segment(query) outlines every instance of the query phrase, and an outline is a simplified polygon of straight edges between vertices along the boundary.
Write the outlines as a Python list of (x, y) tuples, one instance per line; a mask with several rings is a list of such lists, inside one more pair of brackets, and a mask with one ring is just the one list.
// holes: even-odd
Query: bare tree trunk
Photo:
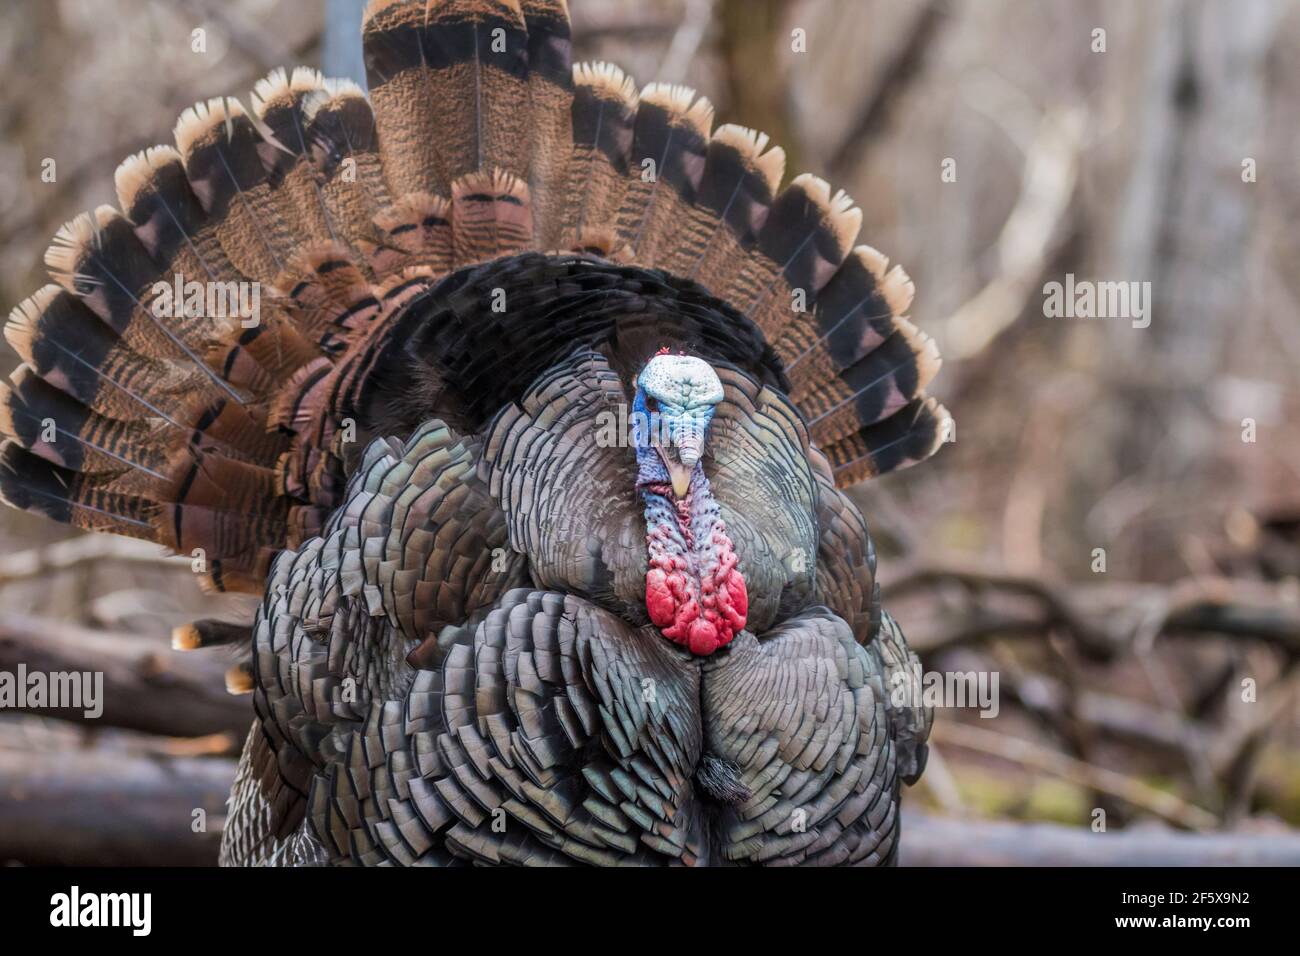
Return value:
[(1152, 827), (1099, 833), (1088, 829), (1047, 824), (976, 820), (959, 820), (905, 812), (899, 861), (905, 866), (1280, 866), (1300, 866), (1300, 837), (1292, 833), (1243, 833), (1185, 834)]
[[(1138, 89), (1137, 106), (1122, 133), (1134, 143), (1127, 158), (1127, 175), (1109, 244), (1093, 250), (1100, 280), (1150, 283), (1149, 328), (1135, 328), (1125, 318), (1108, 319), (1104, 331), (1077, 330), (1092, 340), (1097, 361), (1108, 363), (1115, 401), (1110, 418), (1115, 478), (1139, 474), (1152, 483), (1183, 480), (1222, 446), (1225, 432), (1213, 413), (1214, 395), (1206, 390), (1229, 361), (1231, 341), (1242, 334), (1250, 309), (1249, 267), (1254, 250), (1258, 184), (1243, 181), (1242, 161), (1258, 154), (1267, 120), (1266, 69), (1282, 7), (1270, 0), (1241, 4), (1194, 0), (1167, 0), (1140, 8), (1133, 27), (1142, 26), (1149, 54), (1144, 77), (1116, 75)], [(1259, 176), (1282, 175), (1282, 170), (1264, 168)]]

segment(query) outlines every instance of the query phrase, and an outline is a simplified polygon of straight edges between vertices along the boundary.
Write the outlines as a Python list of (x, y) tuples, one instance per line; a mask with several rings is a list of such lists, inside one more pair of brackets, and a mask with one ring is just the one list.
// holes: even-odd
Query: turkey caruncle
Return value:
[[(636, 86), (612, 64), (571, 64), (564, 0), (375, 1), (363, 24), (370, 93), (303, 68), (258, 82), (248, 110), (228, 97), (200, 103), (180, 116), (174, 142), (128, 158), (116, 172), (119, 203), (69, 221), (45, 255), (54, 281), (15, 308), (4, 331), (23, 361), (3, 397), (2, 495), (11, 504), (83, 528), (142, 537), (204, 560), (208, 586), (266, 594), (251, 631), (200, 621), (177, 634), (189, 648), (243, 637), (256, 713), (232, 795), (221, 859), (230, 864), (881, 864), (897, 858), (899, 782), (920, 775), (931, 714), (903, 694), (920, 676), (897, 626), (880, 608), (868, 528), (841, 487), (922, 460), (937, 450), (946, 413), (922, 392), (940, 364), (934, 345), (905, 318), (912, 282), (857, 238), (861, 212), (810, 174), (780, 188), (785, 156), (762, 133), (714, 122), (710, 102), (681, 86)], [(161, 301), (192, 283), (259, 283), (260, 315), (223, 320)], [(660, 420), (613, 443), (600, 440), (602, 416), (630, 407)]]

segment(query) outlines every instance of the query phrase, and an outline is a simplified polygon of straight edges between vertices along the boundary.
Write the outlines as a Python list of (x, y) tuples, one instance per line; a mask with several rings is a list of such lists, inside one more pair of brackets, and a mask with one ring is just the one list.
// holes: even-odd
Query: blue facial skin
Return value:
[(715, 405), (709, 404), (684, 409), (661, 400), (655, 413), (649, 411), (645, 389), (638, 386), (632, 404), (632, 439), (638, 462), (638, 485), (670, 481), (670, 474), (652, 440), (657, 429), (658, 436), (671, 454), (678, 454), (692, 446), (702, 453), (707, 430), (715, 412)]
[(638, 486), (647, 484), (668, 482), (669, 478), (667, 469), (659, 455), (652, 446), (650, 438), (651, 433), (649, 413), (647, 409), (644, 388), (638, 387), (633, 399), (631, 424), (633, 441), (638, 464)]

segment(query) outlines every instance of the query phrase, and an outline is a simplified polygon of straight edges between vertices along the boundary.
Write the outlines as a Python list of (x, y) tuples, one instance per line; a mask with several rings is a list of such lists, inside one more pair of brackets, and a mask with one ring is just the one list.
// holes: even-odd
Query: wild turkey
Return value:
[[(897, 859), (899, 785), (921, 774), (931, 714), (907, 696), (920, 674), (897, 626), (880, 608), (868, 528), (841, 487), (922, 460), (937, 450), (946, 413), (922, 392), (940, 364), (934, 344), (903, 317), (914, 291), (905, 273), (856, 239), (861, 212), (810, 174), (779, 188), (785, 157), (762, 133), (714, 122), (710, 102), (681, 86), (636, 87), (615, 65), (572, 67), (565, 0), (374, 0), (363, 25), (370, 94), (307, 69), (274, 72), (254, 88), (251, 114), (232, 98), (209, 99), (180, 116), (174, 142), (127, 158), (115, 175), (121, 211), (105, 205), (64, 225), (45, 256), (54, 281), (14, 309), (4, 333), (24, 361), (3, 396), (0, 490), (8, 503), (83, 528), (147, 538), (200, 561), (208, 587), (266, 594), (251, 631), (201, 621), (179, 634), (190, 648), (242, 637), (256, 714), (234, 786), (221, 857), (226, 864), (886, 864)], [(192, 298), (242, 281), (261, 294), (259, 315), (216, 319)]]

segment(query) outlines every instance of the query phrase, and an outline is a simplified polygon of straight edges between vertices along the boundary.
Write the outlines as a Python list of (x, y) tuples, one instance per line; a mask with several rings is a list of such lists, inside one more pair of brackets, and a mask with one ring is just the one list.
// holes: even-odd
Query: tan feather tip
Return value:
[(59, 285), (48, 284), (17, 304), (10, 312), (3, 330), (4, 338), (15, 351), (27, 361), (30, 357), (32, 340), (37, 322), (57, 295), (63, 291)]
[(918, 365), (923, 360), (932, 364), (931, 378), (937, 372), (942, 361), (934, 341), (903, 316), (912, 304), (915, 293), (915, 285), (901, 265), (890, 267), (888, 257), (872, 247), (863, 244), (855, 247), (852, 253), (874, 277), (878, 288), (896, 319), (896, 327), (905, 334), (909, 341), (914, 343), (914, 350), (918, 355)]
[(910, 308), (915, 294), (915, 284), (901, 265), (896, 265), (888, 271), (880, 282), (880, 290), (894, 315), (901, 316)]
[(680, 117), (703, 137), (708, 139), (713, 120), (714, 107), (707, 98), (699, 95), (694, 89), (684, 85), (655, 82), (647, 85), (640, 94), (640, 101), (661, 108), (674, 115)]
[(576, 85), (588, 87), (597, 95), (620, 100), (633, 109), (638, 104), (638, 98), (635, 82), (616, 65), (606, 62), (601, 62), (575, 64), (573, 68), (573, 77)]
[(325, 78), (321, 71), (315, 68), (301, 65), (294, 68), (290, 76), (290, 88), (296, 92), (309, 91), (324, 88)]
[(889, 258), (875, 248), (865, 244), (861, 244), (853, 248), (852, 255), (857, 258), (876, 280), (878, 284), (883, 284), (889, 265)]
[(754, 168), (763, 177), (773, 195), (777, 192), (785, 169), (786, 156), (784, 150), (779, 146), (769, 146), (770, 140), (768, 134), (735, 124), (724, 124), (713, 131), (713, 139), (735, 149), (745, 155)]
[(249, 664), (238, 664), (228, 669), (225, 673), (225, 684), (227, 692), (233, 695), (241, 695), (251, 693), (254, 688), (253, 678)]
[(93, 214), (96, 225), (100, 231), (122, 217), (117, 208), (109, 204), (101, 204), (95, 208)]
[(76, 270), (87, 247), (94, 241), (96, 233), (96, 222), (91, 213), (82, 213), (61, 225), (44, 255), (44, 262), (54, 278), (61, 284), (67, 286)]
[(174, 140), (181, 155), (187, 155), (192, 147), (201, 139), (211, 134), (216, 128), (246, 115), (242, 105), (236, 97), (215, 97), (203, 102), (197, 103), (182, 112), (173, 131)]
[(145, 149), (145, 155), (151, 167), (155, 169), (160, 169), (170, 164), (183, 162), (179, 152), (174, 146), (167, 144), (160, 144)]
[(39, 377), (31, 366), (24, 362), (20, 364), (10, 373), (9, 378), (14, 388), (21, 388), (26, 381), (32, 377)]
[(562, 239), (561, 246), (565, 251), (575, 251), (599, 256), (612, 259), (623, 242), (615, 229), (608, 227), (597, 227), (585, 226), (579, 229), (568, 232)]
[(14, 427), (12, 412), (12, 406), (14, 399), (14, 392), (8, 384), (0, 381), (0, 433), (11, 438), (16, 438), (17, 434)]
[(450, 203), (447, 198), (421, 192), (407, 194), (392, 205), (376, 214), (373, 221), (376, 227), (385, 233), (402, 224), (421, 221), (425, 218), (431, 216), (446, 218), (450, 215)]
[(766, 133), (736, 124), (728, 123), (719, 126), (712, 134), (712, 139), (729, 146), (749, 157), (753, 158), (758, 156), (769, 146), (770, 138)]
[(453, 200), (468, 194), (485, 193), (499, 198), (509, 196), (525, 202), (529, 199), (529, 191), (526, 183), (509, 172), (494, 167), (487, 170), (477, 170), (462, 175), (453, 182), (451, 188)]
[[(424, 16), (424, 5), (412, 3), (408, 0), (370, 0), (362, 16), (363, 31), (370, 26), (373, 21), (397, 7), (394, 19), (406, 19), (423, 22)], [(381, 29), (384, 25), (377, 25), (375, 29)]]
[(327, 78), (322, 81), (322, 87), (331, 99), (340, 99), (355, 98), (366, 99), (365, 93), (355, 81), (347, 78)]
[(171, 645), (174, 650), (181, 651), (192, 651), (202, 647), (202, 640), (198, 629), (191, 623), (174, 628), (171, 635)]
[(55, 234), (54, 241), (65, 245), (77, 245), (87, 243), (93, 239), (95, 231), (95, 217), (91, 212), (82, 212), (62, 224)]
[(173, 163), (182, 163), (181, 155), (172, 145), (156, 145), (129, 157), (121, 163), (115, 173), (115, 184), (120, 206), (128, 211), (139, 197), (141, 191), (152, 182), (154, 173)]
[(832, 195), (829, 183), (813, 174), (805, 173), (795, 177), (788, 188), (802, 190), (811, 201), (823, 209), (827, 224), (835, 236), (845, 255), (849, 252), (861, 226), (862, 214), (845, 191), (839, 190)]
[(259, 117), (263, 115), (267, 103), (279, 96), (288, 96), (290, 89), (290, 83), (287, 70), (281, 66), (271, 70), (267, 76), (256, 81), (250, 97), (254, 112)]
[(799, 189), (806, 193), (812, 200), (823, 206), (829, 207), (831, 200), (830, 186), (827, 181), (811, 173), (803, 173), (794, 177), (788, 188), (793, 189)]
[(935, 378), (943, 362), (936, 343), (933, 338), (921, 330), (907, 318), (897, 317), (895, 324), (895, 331), (903, 336), (914, 356), (917, 369), (917, 379), (916, 392), (920, 392)]
[(831, 207), (834, 212), (839, 213), (843, 213), (856, 208), (854, 201), (845, 190), (841, 189), (836, 191), (831, 200)]
[(861, 209), (855, 205), (851, 197), (842, 189), (833, 196), (829, 209), (831, 226), (845, 256), (849, 252), (860, 231), (863, 217)]
[(119, 164), (114, 174), (115, 187), (119, 202), (124, 209), (131, 209), (140, 193), (151, 180), (154, 170), (144, 150), (128, 157)]
[(777, 192), (786, 167), (786, 155), (783, 148), (779, 146), (774, 146), (756, 160), (756, 166), (762, 173), (769, 184), (773, 195)]
[(935, 453), (945, 442), (945, 436), (955, 434), (955, 420), (949, 411), (933, 397), (927, 397), (923, 405), (934, 417), (939, 424), (934, 439), (929, 448), (921, 457), (922, 461)]
[(847, 255), (855, 240), (862, 231), (862, 210), (855, 206), (844, 209), (837, 209), (831, 215), (831, 227), (835, 232), (835, 238), (840, 240), (840, 249)]
[(255, 84), (250, 98), (254, 113), (258, 118), (262, 118), (273, 103), (290, 100), (294, 94), (311, 92), (325, 89), (324, 79), (320, 71), (310, 67), (300, 66), (293, 69), (291, 74), (283, 67), (274, 69), (264, 78), (258, 80)]

